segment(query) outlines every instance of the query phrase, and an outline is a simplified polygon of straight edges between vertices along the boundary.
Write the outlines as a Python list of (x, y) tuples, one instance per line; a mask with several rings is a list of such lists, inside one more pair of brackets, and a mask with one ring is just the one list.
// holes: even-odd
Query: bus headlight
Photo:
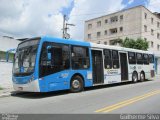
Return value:
[(16, 80), (14, 76), (12, 79), (13, 83), (16, 83)]

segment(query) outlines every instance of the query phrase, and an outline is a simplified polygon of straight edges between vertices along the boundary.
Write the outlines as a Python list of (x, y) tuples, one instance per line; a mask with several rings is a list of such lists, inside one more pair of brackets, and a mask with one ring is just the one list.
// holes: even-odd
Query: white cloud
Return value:
[[(62, 31), (61, 32), (63, 21), (63, 17), (61, 12), (60, 12), (63, 7), (67, 7), (70, 6), (70, 5), (73, 0), (0, 0), (0, 33), (6, 33), (10, 35), (13, 35), (13, 37), (29, 37), (45, 35), (50, 35), (54, 36), (61, 37)], [(109, 13), (118, 11), (125, 7), (122, 3), (123, 0), (116, 0), (116, 2), (113, 0), (74, 0), (74, 7), (71, 12), (70, 17), (69, 23), (72, 23), (76, 25), (75, 27), (70, 27), (70, 29), (69, 34), (70, 32), (72, 38), (77, 39), (84, 39), (84, 21), (89, 19), (108, 14)], [(48, 15), (52, 13), (52, 16)]]
[(148, 6), (147, 4), (148, 9), (152, 11), (153, 12), (160, 12), (160, 0), (149, 0), (148, 2)]
[[(63, 21), (61, 12), (59, 11), (63, 8), (61, 7), (68, 7), (71, 2), (71, 0), (11, 0), (13, 1), (7, 0), (0, 0), (0, 31), (6, 33), (11, 34), (15, 37), (28, 37), (39, 36), (48, 34), (49, 35), (59, 36), (60, 38), (62, 25)], [(52, 14), (52, 16), (48, 18), (48, 14)]]
[(21, 17), (19, 15), (21, 14), (23, 9), (23, 5), (22, 1), (14, 0), (9, 1), (7, 0), (0, 0), (0, 20), (5, 19), (12, 18), (16, 18)]
[(75, 0), (75, 5), (71, 13), (69, 22), (75, 24), (76, 26), (71, 28), (70, 26), (70, 30), (71, 36), (73, 39), (84, 39), (84, 21), (89, 19), (97, 17), (108, 14), (109, 13), (115, 12), (119, 10), (120, 10), (125, 7), (122, 3), (123, 0), (116, 0), (116, 2), (113, 0), (93, 0)]

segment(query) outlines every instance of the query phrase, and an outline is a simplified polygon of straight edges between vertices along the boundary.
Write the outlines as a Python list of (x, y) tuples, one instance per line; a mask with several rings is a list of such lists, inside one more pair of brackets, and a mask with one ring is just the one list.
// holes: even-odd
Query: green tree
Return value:
[(132, 48), (142, 50), (147, 50), (149, 46), (148, 43), (148, 42), (141, 38), (138, 38), (137, 40), (126, 38), (125, 39), (120, 42), (119, 42), (122, 47)]

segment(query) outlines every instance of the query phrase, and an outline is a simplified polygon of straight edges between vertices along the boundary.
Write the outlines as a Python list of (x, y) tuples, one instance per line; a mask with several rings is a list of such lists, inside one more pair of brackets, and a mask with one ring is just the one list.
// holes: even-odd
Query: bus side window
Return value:
[(112, 64), (114, 69), (120, 68), (119, 67), (119, 58), (118, 51), (114, 50), (112, 50)]
[(86, 69), (90, 67), (89, 54), (89, 49), (85, 47), (77, 46), (72, 46), (72, 51), (71, 49), (72, 53), (72, 68), (75, 69)]
[[(70, 68), (70, 49), (69, 45), (59, 44), (58, 44), (51, 42), (45, 42), (42, 47), (42, 49), (40, 57), (40, 77), (44, 77), (44, 76), (56, 73)], [(50, 54), (52, 55), (48, 55), (48, 53)], [(52, 57), (49, 57), (50, 56)]]
[(146, 65), (150, 64), (149, 63), (149, 58), (148, 54), (144, 54), (143, 57), (145, 66)]
[(63, 45), (62, 50), (62, 55), (63, 65), (64, 69), (69, 69), (70, 67), (70, 47), (66, 45)]
[(106, 49), (104, 51), (104, 61), (105, 69), (111, 69), (112, 67), (112, 62), (111, 55), (111, 51)]
[(135, 53), (133, 52), (128, 52), (129, 65), (130, 64), (136, 64), (136, 60)]
[(60, 66), (58, 67), (62, 66), (62, 48), (54, 47), (51, 49), (51, 65), (56, 66)]
[(149, 54), (149, 61), (150, 63), (154, 63), (154, 56), (151, 54)]
[(143, 64), (143, 58), (142, 53), (137, 53), (137, 64)]

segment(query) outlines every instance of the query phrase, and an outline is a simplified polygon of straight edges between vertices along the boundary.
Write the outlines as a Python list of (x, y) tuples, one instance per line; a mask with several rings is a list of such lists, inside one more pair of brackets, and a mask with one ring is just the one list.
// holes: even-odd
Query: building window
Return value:
[(160, 39), (160, 33), (157, 33), (157, 39)]
[(153, 25), (154, 20), (155, 19), (151, 18), (151, 22)]
[(105, 30), (104, 33), (104, 35), (107, 35), (107, 30)]
[(160, 22), (157, 22), (157, 26), (159, 29), (160, 25)]
[(151, 29), (151, 35), (154, 35), (154, 31), (155, 30)]
[(108, 23), (108, 19), (106, 19), (105, 22), (106, 25)]
[(117, 33), (117, 28), (113, 28), (115, 29), (110, 29), (110, 33), (113, 34)]
[(117, 45), (117, 40), (112, 40), (108, 41), (111, 43), (108, 44), (113, 45)]
[(154, 45), (154, 44), (151, 40), (151, 46), (153, 49)]
[(145, 41), (147, 41), (147, 38), (144, 38)]
[(147, 13), (144, 14), (145, 19), (147, 19)]
[(148, 26), (144, 25), (144, 31), (147, 32), (147, 27)]
[(101, 21), (98, 21), (97, 23), (97, 27), (101, 27)]
[(107, 45), (107, 42), (105, 40), (104, 45)]
[(97, 32), (97, 38), (100, 38), (101, 34), (101, 32)]
[(111, 23), (117, 22), (118, 20), (118, 16), (115, 16), (110, 18)]
[(120, 18), (121, 22), (123, 19), (123, 15), (121, 15)]
[(157, 50), (160, 50), (160, 45), (158, 44), (157, 46)]
[(88, 29), (92, 29), (92, 24), (88, 24)]
[(100, 44), (102, 42), (98, 41), (97, 44)]
[(123, 27), (120, 27), (120, 32), (123, 32)]
[(91, 34), (88, 34), (88, 39), (91, 39)]

